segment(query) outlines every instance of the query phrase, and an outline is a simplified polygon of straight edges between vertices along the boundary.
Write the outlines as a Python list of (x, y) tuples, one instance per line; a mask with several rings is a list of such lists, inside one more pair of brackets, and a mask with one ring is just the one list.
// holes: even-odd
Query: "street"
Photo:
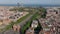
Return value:
[[(11, 30), (8, 30), (4, 32), (0, 32), (0, 34), (20, 34), (20, 32), (14, 32), (12, 28)], [(20, 25), (22, 27), (25, 25), (28, 20), (30, 20), (33, 15), (30, 15), (29, 17), (25, 19), (21, 22), (17, 25)]]

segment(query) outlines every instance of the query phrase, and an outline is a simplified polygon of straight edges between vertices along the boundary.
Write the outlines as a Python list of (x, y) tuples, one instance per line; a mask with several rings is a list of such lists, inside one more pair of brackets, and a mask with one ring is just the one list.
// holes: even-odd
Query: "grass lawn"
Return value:
[(27, 30), (26, 29), (30, 27), (31, 21), (31, 20), (27, 22), (28, 23), (24, 25), (21, 30), (22, 32), (22, 34), (25, 34), (23, 33)]
[(22, 34), (25, 34), (23, 33), (27, 30), (26, 29), (30, 27), (32, 20), (36, 19), (37, 16), (41, 16), (36, 12), (32, 17), (31, 20), (30, 20), (23, 26), (21, 30), (22, 32)]

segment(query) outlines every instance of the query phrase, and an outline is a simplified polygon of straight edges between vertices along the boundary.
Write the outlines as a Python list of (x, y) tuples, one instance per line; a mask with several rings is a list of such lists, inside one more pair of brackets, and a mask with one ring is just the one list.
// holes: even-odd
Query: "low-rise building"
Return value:
[(26, 32), (26, 34), (34, 34), (34, 28), (30, 27), (32, 28), (29, 28)]
[(59, 13), (60, 15), (59, 10), (58, 8), (54, 9), (56, 8), (51, 8), (49, 9), (48, 7), (47, 11), (46, 18), (41, 18), (40, 21), (41, 24), (43, 29), (44, 34), (60, 34), (60, 28), (57, 27), (58, 25), (60, 27), (60, 20), (59, 16), (60, 18)]

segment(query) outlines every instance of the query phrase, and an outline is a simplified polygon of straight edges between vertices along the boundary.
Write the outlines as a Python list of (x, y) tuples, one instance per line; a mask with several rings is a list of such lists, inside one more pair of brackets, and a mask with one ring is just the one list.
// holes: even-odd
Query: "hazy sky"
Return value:
[(60, 0), (0, 0), (0, 4), (15, 4), (19, 2), (19, 3), (26, 4), (60, 4)]

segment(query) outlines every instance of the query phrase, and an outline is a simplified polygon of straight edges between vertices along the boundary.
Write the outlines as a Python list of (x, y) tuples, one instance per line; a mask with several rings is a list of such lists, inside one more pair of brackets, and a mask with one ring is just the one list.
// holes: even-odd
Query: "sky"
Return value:
[(56, 5), (60, 5), (60, 0), (0, 0), (0, 4), (17, 4), (18, 2), (22, 4), (49, 4), (54, 5), (52, 4)]

